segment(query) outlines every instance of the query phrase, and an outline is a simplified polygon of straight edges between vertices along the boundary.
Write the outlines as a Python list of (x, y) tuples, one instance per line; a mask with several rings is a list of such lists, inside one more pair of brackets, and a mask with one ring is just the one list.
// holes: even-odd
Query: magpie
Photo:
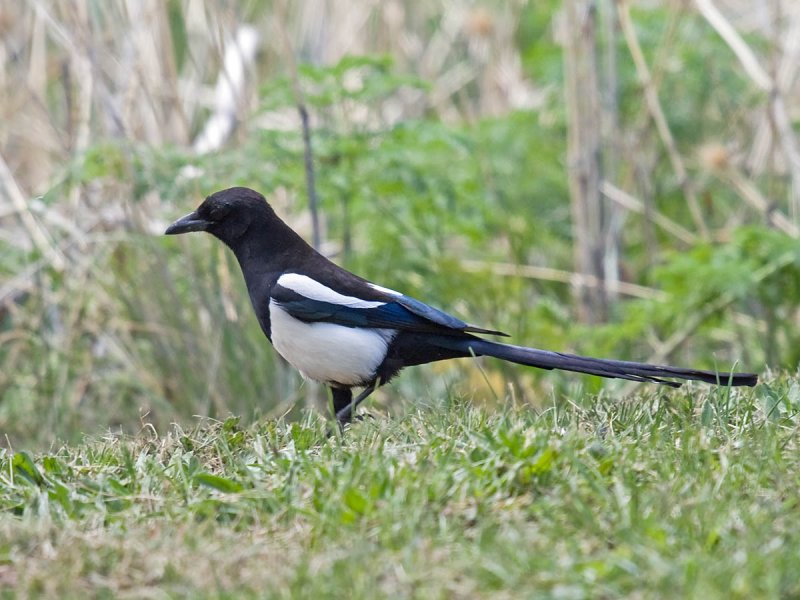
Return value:
[[(405, 367), (461, 357), (487, 356), (548, 370), (558, 369), (601, 376), (680, 387), (673, 379), (696, 380), (724, 386), (755, 386), (756, 374), (717, 372), (580, 356), (502, 343), (481, 336), (508, 336), (495, 330), (478, 327), (396, 291), (375, 284), (345, 270), (316, 251), (279, 218), (263, 196), (250, 188), (234, 187), (209, 195), (195, 211), (184, 216), (165, 229), (166, 236), (205, 230), (226, 244), (233, 252), (241, 268), (254, 312), (263, 331), (278, 353), (306, 378), (329, 386), (336, 418), (341, 425), (351, 421), (354, 409), (379, 386), (387, 383)], [(354, 399), (352, 388), (364, 388)]]

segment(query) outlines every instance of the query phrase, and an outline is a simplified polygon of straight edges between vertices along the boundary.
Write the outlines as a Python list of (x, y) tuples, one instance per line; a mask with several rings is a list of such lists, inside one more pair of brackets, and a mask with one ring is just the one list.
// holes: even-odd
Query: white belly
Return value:
[(364, 384), (372, 379), (376, 370), (385, 357), (388, 346), (397, 331), (390, 329), (363, 329), (346, 327), (329, 323), (306, 323), (294, 318), (273, 301), (269, 305), (272, 343), (279, 354), (307, 378), (324, 383), (336, 383), (349, 386)]

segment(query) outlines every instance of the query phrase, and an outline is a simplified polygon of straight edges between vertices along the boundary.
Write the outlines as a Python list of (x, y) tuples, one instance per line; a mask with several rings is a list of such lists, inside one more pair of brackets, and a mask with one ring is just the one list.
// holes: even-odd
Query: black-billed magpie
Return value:
[[(718, 372), (578, 356), (490, 341), (475, 334), (505, 336), (503, 332), (477, 327), (398, 292), (376, 285), (343, 269), (317, 252), (277, 216), (262, 194), (248, 188), (236, 187), (211, 194), (196, 210), (171, 224), (164, 234), (171, 235), (205, 230), (221, 240), (234, 252), (242, 270), (251, 301), (260, 326), (279, 354), (308, 378), (330, 386), (335, 414), (340, 423), (350, 422), (354, 408), (379, 386), (388, 382), (404, 367), (459, 357), (488, 356), (543, 369), (557, 369), (677, 387), (681, 384), (668, 379), (697, 380), (719, 385), (754, 386), (758, 380), (755, 374)], [(353, 399), (353, 387), (365, 388)]]

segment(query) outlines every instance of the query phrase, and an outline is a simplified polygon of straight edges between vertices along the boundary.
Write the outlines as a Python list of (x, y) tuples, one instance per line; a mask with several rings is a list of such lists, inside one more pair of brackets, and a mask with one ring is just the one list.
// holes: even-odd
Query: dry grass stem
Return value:
[[(597, 288), (605, 283), (596, 278), (579, 273), (541, 266), (469, 260), (462, 260), (459, 264), (464, 271), (477, 273), (486, 272), (499, 276), (509, 276), (565, 283), (575, 287), (586, 287)], [(623, 281), (617, 283), (619, 293), (632, 297), (660, 300), (665, 299), (666, 295), (660, 290)]]
[(697, 236), (680, 225), (659, 212), (645, 206), (643, 202), (634, 196), (617, 187), (609, 181), (603, 181), (601, 185), (601, 190), (604, 195), (621, 207), (633, 212), (644, 215), (656, 225), (679, 240), (689, 245), (696, 243), (698, 240)]
[(702, 237), (708, 239), (709, 233), (693, 185), (689, 177), (683, 160), (678, 150), (659, 99), (657, 90), (654, 86), (648, 66), (637, 37), (630, 15), (628, 0), (621, 0), (617, 3), (619, 20), (627, 46), (635, 65), (639, 80), (642, 86), (646, 104), (668, 156), (678, 182), (683, 190), (691, 215)]

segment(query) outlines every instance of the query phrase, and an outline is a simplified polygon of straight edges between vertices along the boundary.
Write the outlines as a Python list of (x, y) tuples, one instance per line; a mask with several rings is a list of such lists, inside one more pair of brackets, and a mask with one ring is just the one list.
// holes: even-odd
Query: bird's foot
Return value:
[[(366, 420), (373, 421), (375, 420), (375, 416), (369, 413), (361, 413), (345, 419), (340, 419), (337, 415), (336, 423), (339, 435), (343, 434), (349, 426)], [(336, 434), (336, 430), (332, 427), (329, 427), (326, 431), (326, 437), (330, 438)]]

